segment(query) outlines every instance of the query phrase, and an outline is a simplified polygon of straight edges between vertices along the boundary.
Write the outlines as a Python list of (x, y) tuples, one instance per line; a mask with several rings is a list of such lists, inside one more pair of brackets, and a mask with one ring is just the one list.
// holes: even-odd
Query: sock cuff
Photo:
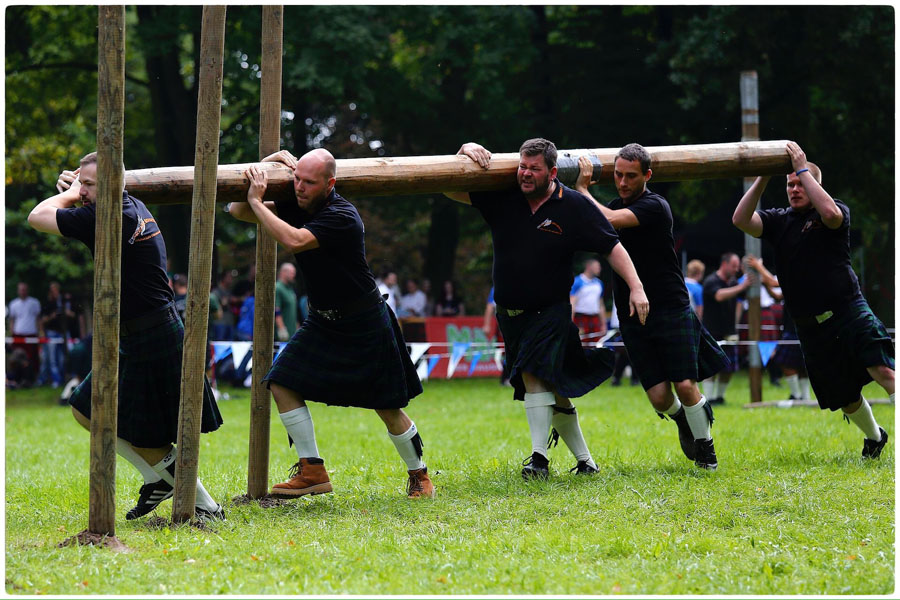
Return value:
[(393, 434), (388, 431), (390, 438), (396, 441), (400, 442), (410, 440), (418, 433), (416, 426), (414, 422), (412, 422), (410, 428), (406, 432), (396, 435)]
[(707, 400), (705, 396), (701, 394), (700, 401), (696, 404), (692, 406), (682, 405), (686, 413), (690, 414), (701, 411), (707, 402)]
[(168, 454), (158, 463), (153, 466), (154, 471), (159, 472), (165, 469), (169, 466), (175, 461), (176, 457), (176, 449), (172, 448)]
[(280, 413), (279, 416), (282, 422), (286, 426), (295, 425), (311, 419), (311, 415), (308, 407), (304, 405), (302, 407), (288, 411), (284, 413)]
[(540, 392), (538, 393), (524, 393), (524, 404), (526, 409), (534, 407), (549, 406), (555, 405), (556, 402), (554, 392)]
[(678, 413), (678, 411), (682, 409), (683, 405), (678, 397), (674, 395), (674, 400), (670, 408), (663, 412), (668, 415), (672, 416)]

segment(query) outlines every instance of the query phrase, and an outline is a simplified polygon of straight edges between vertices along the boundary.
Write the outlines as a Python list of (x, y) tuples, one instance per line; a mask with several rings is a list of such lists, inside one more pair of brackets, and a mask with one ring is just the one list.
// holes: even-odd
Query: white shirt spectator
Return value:
[(407, 294), (401, 296), (399, 304), (399, 314), (402, 316), (411, 316), (420, 317), (425, 316), (426, 298), (425, 294), (420, 290), (416, 290), (415, 292)]
[(386, 302), (393, 312), (396, 314), (397, 311), (396, 298), (393, 288), (386, 285), (383, 281), (378, 283), (379, 292), (383, 295), (387, 294)]
[(582, 273), (575, 277), (569, 296), (575, 297), (574, 312), (589, 315), (598, 315), (600, 312), (600, 304), (603, 291), (602, 283), (599, 278), (593, 278), (589, 279)]
[(41, 312), (41, 306), (39, 301), (35, 298), (30, 296), (23, 299), (19, 297), (16, 298), (9, 303), (8, 312), (11, 323), (11, 333), (15, 336), (33, 336), (39, 334), (38, 322)]

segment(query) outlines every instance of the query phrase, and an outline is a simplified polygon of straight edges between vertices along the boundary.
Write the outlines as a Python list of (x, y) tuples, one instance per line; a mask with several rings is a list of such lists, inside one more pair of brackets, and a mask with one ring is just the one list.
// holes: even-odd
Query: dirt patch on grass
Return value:
[(272, 508), (284, 506), (288, 504), (287, 500), (274, 497), (270, 495), (266, 495), (258, 499), (253, 499), (249, 497), (250, 496), (245, 494), (243, 495), (237, 496), (232, 499), (232, 503), (235, 505), (245, 505), (253, 502), (257, 502), (261, 508)]
[(60, 548), (75, 545), (87, 545), (100, 546), (115, 552), (128, 552), (132, 551), (114, 536), (109, 536), (105, 534), (99, 534), (85, 530), (68, 538), (57, 545)]

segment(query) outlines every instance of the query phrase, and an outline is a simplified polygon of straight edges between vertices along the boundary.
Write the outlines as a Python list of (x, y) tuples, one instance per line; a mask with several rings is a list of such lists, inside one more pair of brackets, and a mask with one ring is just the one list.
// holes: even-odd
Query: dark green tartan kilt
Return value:
[[(772, 359), (778, 365), (800, 371), (804, 368), (804, 359), (800, 344), (779, 344), (777, 347)], [(782, 341), (795, 341), (799, 339), (796, 333), (790, 332), (785, 332), (782, 336)]]
[[(120, 337), (117, 426), (117, 436), (138, 447), (158, 448), (177, 442), (178, 422), (180, 401), (184, 327), (179, 318), (134, 334)], [(216, 431), (223, 421), (208, 381), (204, 375), (204, 394), (202, 406), (201, 432)], [(89, 419), (91, 414), (92, 375), (88, 375), (73, 392), (68, 402)]]
[(797, 331), (811, 384), (821, 409), (838, 410), (858, 400), (863, 387), (873, 380), (866, 368), (882, 365), (895, 369), (893, 341), (882, 323), (873, 313), (865, 300), (859, 300), (823, 323), (810, 326), (797, 323)]
[(498, 323), (504, 339), (506, 361), (511, 373), (510, 382), (514, 388), (514, 399), (524, 400), (525, 389), (521, 373), (527, 372), (549, 383), (558, 395), (568, 398), (576, 398), (586, 394), (611, 376), (615, 361), (615, 354), (607, 348), (582, 348), (578, 330), (571, 318), (571, 305), (567, 302), (560, 302), (542, 310), (528, 311), (513, 317), (498, 309), (497, 315)]
[(699, 381), (708, 378), (729, 366), (729, 359), (715, 340), (701, 323), (691, 308), (667, 312), (654, 311), (652, 306), (645, 326), (630, 320), (622, 320), (620, 329), (627, 352), (645, 390), (665, 381), (676, 382), (687, 380)]
[(320, 402), (330, 405), (378, 409), (397, 409), (407, 406), (410, 399), (422, 393), (422, 386), (405, 344), (401, 329), (392, 312), (383, 301), (374, 306), (347, 318), (331, 321), (312, 311), (278, 356), (263, 381), (277, 384), (295, 391), (305, 400)]

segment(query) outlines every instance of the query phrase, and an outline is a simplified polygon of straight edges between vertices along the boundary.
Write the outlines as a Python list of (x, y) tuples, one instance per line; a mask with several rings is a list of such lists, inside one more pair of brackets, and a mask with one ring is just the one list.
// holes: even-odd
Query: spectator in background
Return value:
[(603, 301), (603, 285), (599, 278), (601, 267), (599, 260), (591, 258), (585, 262), (584, 271), (575, 277), (570, 293), (570, 302), (572, 306), (573, 320), (577, 327), (583, 341), (596, 342), (607, 332), (607, 319), (605, 305)]
[[(741, 268), (741, 262), (737, 254), (729, 252), (721, 256), (719, 269), (705, 279), (703, 285), (703, 299), (704, 307), (703, 324), (717, 341), (737, 342), (736, 323), (737, 297), (751, 285), (752, 278), (748, 277), (742, 283), (738, 283), (737, 276)], [(737, 345), (726, 346), (726, 351), (731, 363), (715, 375), (704, 381), (704, 392), (710, 404), (723, 404), (725, 400), (725, 393), (732, 375), (738, 368)]]
[[(494, 297), (494, 289), (493, 285), (490, 289), (484, 312), (484, 320), (482, 330), (488, 342), (499, 342), (500, 334), (496, 317), (496, 303)], [(500, 380), (501, 385), (507, 386), (511, 387), (509, 365), (505, 358), (505, 353), (504, 355)]]
[(397, 276), (395, 272), (391, 271), (385, 271), (380, 279), (376, 281), (379, 290), (382, 295), (386, 295), (386, 302), (396, 316), (397, 310)]
[(172, 279), (172, 284), (174, 295), (174, 303), (175, 309), (181, 319), (183, 324), (185, 321), (186, 300), (187, 292), (187, 279), (186, 275), (180, 274), (175, 274)]
[(253, 287), (245, 287), (236, 327), (236, 335), (238, 340), (243, 341), (252, 341), (253, 337), (254, 312), (255, 302), (254, 291)]
[(425, 296), (426, 302), (424, 312), (424, 316), (432, 316), (434, 313), (434, 299), (432, 295), (432, 287), (430, 279), (424, 278), (422, 281), (421, 290)]
[(441, 293), (437, 298), (435, 304), (435, 316), (465, 316), (465, 309), (462, 299), (457, 295), (455, 283), (450, 280), (446, 280), (443, 284)]
[[(27, 284), (20, 281), (17, 285), (17, 297), (10, 302), (8, 308), (9, 327), (11, 335), (15, 337), (36, 337), (40, 334), (39, 321), (41, 313), (41, 304), (36, 298), (29, 296), (29, 288)], [(22, 383), (30, 386), (35, 380), (39, 363), (39, 345), (35, 343), (27, 343), (23, 341), (13, 341), (12, 346), (13, 351), (18, 348), (23, 350), (27, 358), (27, 366), (22, 366), (20, 370), (23, 376)]]
[(705, 274), (705, 267), (704, 262), (694, 259), (688, 262), (686, 272), (685, 282), (689, 295), (691, 307), (702, 321), (703, 315), (703, 286), (702, 282)]
[(51, 384), (53, 388), (59, 388), (63, 383), (64, 374), (66, 320), (70, 313), (74, 317), (70, 307), (66, 308), (59, 282), (51, 282), (49, 286), (48, 295), (41, 312), (41, 328), (48, 341), (42, 346), (40, 370), (37, 383), (39, 385)]
[(218, 278), (217, 286), (212, 290), (212, 294), (216, 299), (218, 304), (221, 309), (221, 316), (212, 320), (212, 334), (213, 340), (220, 341), (225, 341), (233, 339), (233, 332), (235, 320), (231, 308), (232, 300), (231, 291), (233, 280), (233, 275), (229, 270), (225, 270)]
[(277, 341), (288, 341), (298, 328), (298, 305), (297, 294), (293, 287), (296, 276), (296, 268), (291, 262), (285, 262), (279, 268), (277, 281), (275, 287), (275, 302), (276, 314), (281, 313), (276, 318), (276, 325)]
[(405, 281), (406, 293), (400, 297), (398, 316), (403, 317), (425, 317), (426, 298), (424, 293), (419, 289), (417, 280), (410, 278)]

